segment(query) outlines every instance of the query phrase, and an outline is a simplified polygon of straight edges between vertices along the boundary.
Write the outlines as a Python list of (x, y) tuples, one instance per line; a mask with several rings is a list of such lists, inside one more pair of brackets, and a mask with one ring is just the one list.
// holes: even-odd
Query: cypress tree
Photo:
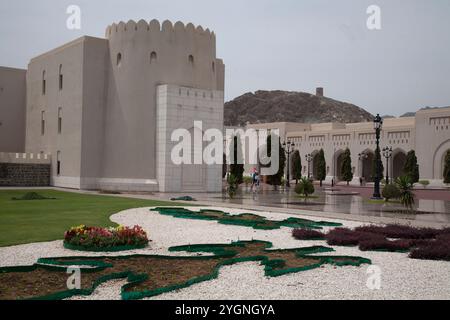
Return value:
[(412, 183), (417, 183), (419, 180), (419, 166), (417, 162), (417, 158), (414, 150), (412, 150), (407, 153), (406, 160), (403, 171), (405, 175), (409, 177)]
[(443, 173), (444, 183), (450, 183), (450, 150), (448, 150), (445, 157), (444, 164), (444, 171)]
[(347, 185), (349, 185), (349, 183), (353, 178), (352, 168), (351, 163), (351, 154), (349, 149), (347, 148), (344, 153), (341, 170), (341, 175), (343, 179), (343, 180), (347, 182)]
[(296, 181), (296, 184), (298, 184), (298, 180), (301, 179), (302, 175), (302, 165), (300, 153), (297, 149), (293, 154), (292, 159), (292, 168), (293, 176)]
[(323, 149), (321, 149), (318, 154), (317, 173), (317, 178), (320, 182), (320, 186), (322, 186), (322, 182), (326, 179), (326, 163)]
[(231, 174), (236, 178), (237, 182), (237, 184), (239, 184), (243, 183), (243, 178), (244, 166), (242, 156), (242, 154), (238, 154), (237, 150), (242, 150), (241, 142), (239, 137), (234, 135), (233, 140), (234, 142), (230, 148), (233, 147), (234, 152), (232, 154), (233, 156), (232, 163), (230, 163), (230, 174)]

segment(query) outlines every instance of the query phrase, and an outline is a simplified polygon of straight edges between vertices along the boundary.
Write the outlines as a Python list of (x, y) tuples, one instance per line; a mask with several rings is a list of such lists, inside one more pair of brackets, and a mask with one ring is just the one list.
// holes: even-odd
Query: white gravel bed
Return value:
[[(217, 279), (200, 283), (187, 288), (163, 294), (150, 299), (450, 299), (450, 262), (409, 259), (404, 253), (363, 252), (351, 247), (332, 247), (337, 251), (326, 254), (359, 256), (371, 259), (373, 264), (379, 267), (381, 272), (381, 289), (372, 291), (366, 285), (369, 276), (367, 264), (360, 267), (342, 267), (324, 266), (317, 269), (276, 277), (265, 277), (263, 267), (257, 262), (247, 262), (223, 267)], [(44, 242), (0, 248), (0, 266), (33, 264), (39, 257), (70, 256), (127, 255), (133, 253), (147, 254), (186, 255), (186, 253), (169, 253), (167, 248), (177, 245), (205, 243), (229, 243), (236, 240), (247, 240), (258, 239), (272, 242), (275, 248), (290, 248), (317, 245), (327, 246), (326, 241), (298, 241), (291, 236), (291, 228), (282, 228), (275, 230), (257, 230), (247, 227), (225, 225), (212, 221), (175, 218), (149, 211), (149, 207), (123, 211), (110, 217), (115, 222), (126, 226), (140, 225), (147, 231), (152, 241), (149, 248), (117, 253), (92, 253), (80, 252), (64, 249), (61, 241)], [(92, 296), (85, 297), (79, 296), (71, 299), (120, 299), (120, 288), (126, 280), (113, 280), (99, 286)], [(223, 208), (212, 208), (235, 214), (244, 212), (253, 213), (275, 220), (283, 220), (290, 216), (299, 217), (295, 215)], [(341, 222), (347, 227), (355, 227), (362, 223), (330, 219), (330, 221)], [(323, 218), (305, 217), (312, 220), (328, 220)], [(201, 208), (191, 207), (191, 211)]]

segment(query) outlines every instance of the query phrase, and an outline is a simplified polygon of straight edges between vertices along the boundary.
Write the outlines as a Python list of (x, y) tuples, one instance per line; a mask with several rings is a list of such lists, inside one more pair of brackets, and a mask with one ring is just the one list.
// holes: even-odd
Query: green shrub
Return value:
[(411, 211), (413, 211), (413, 207), (415, 203), (415, 197), (413, 191), (413, 183), (410, 177), (408, 176), (401, 176), (396, 179), (395, 184), (396, 184), (400, 191), (400, 201), (402, 205), (403, 205)]
[(420, 180), (419, 183), (420, 184), (425, 188), (430, 184), (430, 181), (428, 180)]
[(230, 198), (232, 199), (236, 195), (238, 186), (238, 179), (235, 175), (231, 174), (229, 174), (227, 180), (228, 185), (227, 188), (227, 192)]
[(301, 178), (299, 182), (296, 186), (295, 188), (295, 192), (298, 194), (305, 195), (303, 196), (307, 197), (315, 192), (315, 189), (313, 184), (308, 178), (304, 177), (302, 178)]
[(244, 184), (247, 186), (247, 185), (252, 184), (253, 179), (251, 178), (253, 177), (248, 176), (244, 176), (243, 179)]
[(401, 193), (397, 185), (393, 184), (389, 184), (385, 185), (382, 191), (382, 196), (388, 201), (391, 199), (395, 199), (400, 197), (401, 195)]

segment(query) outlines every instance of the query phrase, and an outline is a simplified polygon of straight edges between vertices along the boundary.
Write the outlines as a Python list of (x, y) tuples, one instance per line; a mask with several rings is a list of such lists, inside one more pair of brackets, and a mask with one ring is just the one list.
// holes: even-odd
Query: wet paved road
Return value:
[[(347, 187), (341, 186), (334, 188), (332, 193), (328, 187), (322, 188), (316, 187), (317, 191), (313, 197), (307, 200), (301, 198), (294, 192), (292, 187), (288, 192), (281, 190), (277, 191), (269, 190), (262, 190), (257, 193), (253, 193), (249, 189), (240, 190), (234, 199), (229, 199), (225, 194), (217, 193), (208, 193), (188, 194), (200, 201), (204, 200), (217, 202), (239, 204), (250, 206), (254, 205), (284, 208), (352, 214), (382, 217), (397, 218), (426, 221), (450, 223), (450, 191), (444, 190), (422, 190), (416, 191), (416, 210), (424, 212), (430, 212), (426, 214), (416, 214), (394, 213), (389, 211), (404, 210), (400, 203), (388, 203), (371, 201), (372, 189), (370, 188)], [(447, 200), (436, 200), (440, 197)], [(181, 196), (179, 194), (170, 196)]]

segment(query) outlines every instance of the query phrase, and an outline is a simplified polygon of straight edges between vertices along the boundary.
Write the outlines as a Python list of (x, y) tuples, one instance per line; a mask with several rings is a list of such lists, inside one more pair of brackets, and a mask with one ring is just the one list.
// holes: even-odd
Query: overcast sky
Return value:
[[(399, 115), (426, 106), (450, 106), (450, 0), (228, 0), (87, 0), (83, 1), (49, 0), (29, 1), (21, 0), (0, 0), (0, 66), (25, 68), (30, 58), (82, 35), (103, 37), (107, 25), (123, 20), (151, 19), (192, 22), (214, 30), (217, 36), (217, 54), (226, 63), (226, 99), (229, 100), (246, 92), (260, 89), (314, 92), (316, 86), (323, 86), (328, 97), (357, 104), (372, 113)], [(66, 8), (73, 3), (81, 8), (81, 30), (67, 30), (66, 25)], [(368, 30), (366, 23), (368, 16), (366, 9), (373, 3), (381, 8), (381, 30)]]

